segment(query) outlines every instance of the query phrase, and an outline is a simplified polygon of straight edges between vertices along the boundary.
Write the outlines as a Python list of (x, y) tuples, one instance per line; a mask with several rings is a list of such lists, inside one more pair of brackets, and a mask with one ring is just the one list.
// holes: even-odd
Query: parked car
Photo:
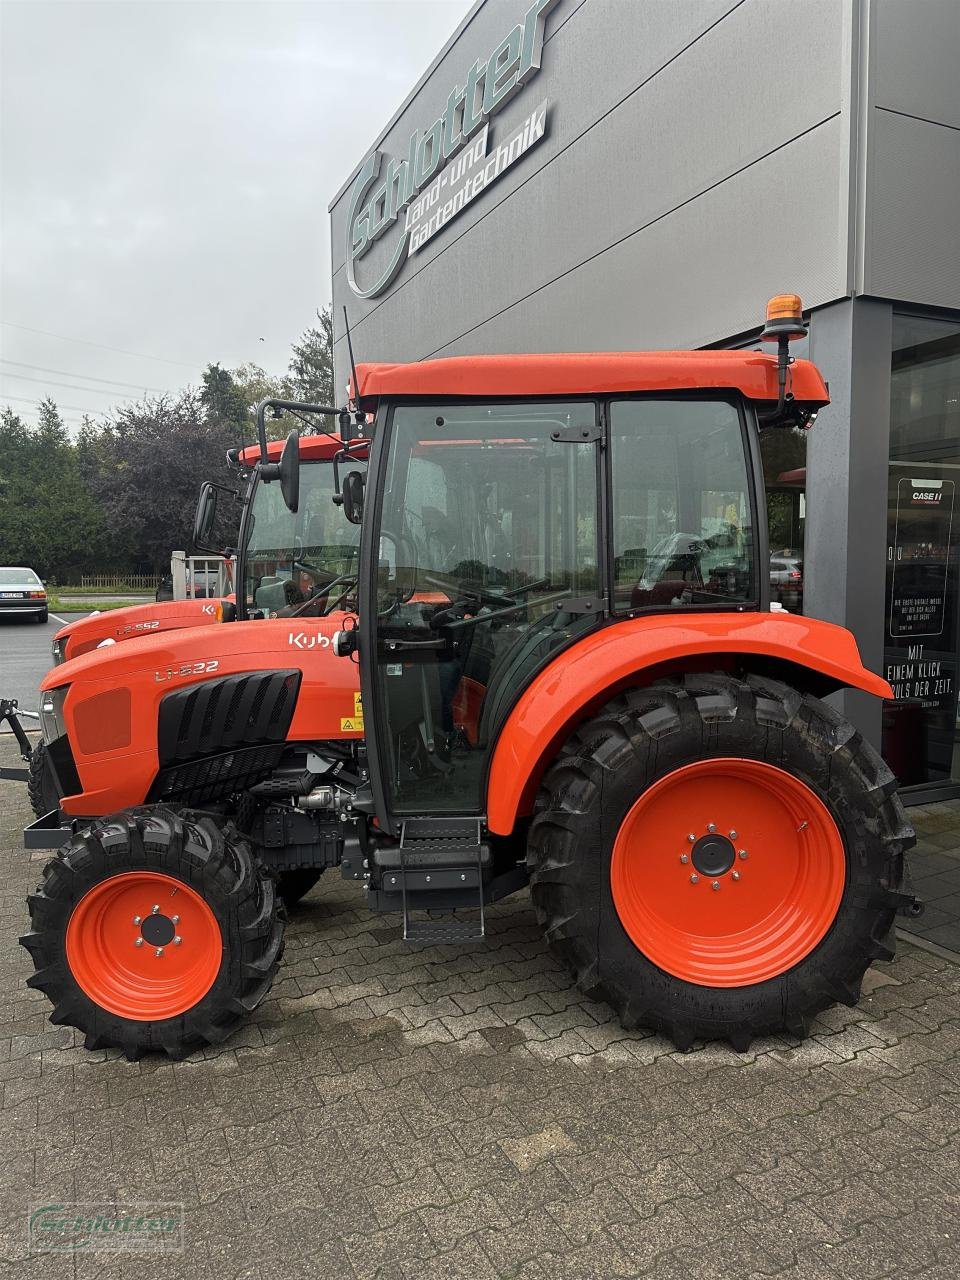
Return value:
[(44, 583), (32, 569), (25, 567), (0, 567), (0, 616), (28, 616), (44, 624), (48, 618), (48, 603)]
[(788, 550), (772, 554), (770, 560), (770, 582), (772, 599), (777, 600), (786, 608), (802, 609), (803, 587), (802, 561), (799, 554)]

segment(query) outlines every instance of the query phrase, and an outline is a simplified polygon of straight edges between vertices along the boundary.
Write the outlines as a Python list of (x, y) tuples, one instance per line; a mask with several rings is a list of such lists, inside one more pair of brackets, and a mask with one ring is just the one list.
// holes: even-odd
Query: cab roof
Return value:
[[(459, 356), (405, 364), (361, 363), (356, 367), (361, 402), (387, 397), (519, 397), (589, 395), (629, 392), (701, 390), (738, 391), (751, 400), (777, 401), (777, 355), (762, 351), (672, 351)], [(797, 359), (789, 368), (787, 389), (798, 402), (815, 407), (829, 403), (827, 388), (817, 368), (809, 361)]]
[[(344, 448), (341, 436), (336, 435), (300, 435), (299, 448), (301, 459), (307, 461), (329, 461)], [(255, 443), (244, 448), (239, 454), (239, 459), (242, 464), (253, 467), (260, 458), (259, 444)], [(267, 441), (268, 458), (272, 461), (279, 461), (285, 443), (285, 439)]]

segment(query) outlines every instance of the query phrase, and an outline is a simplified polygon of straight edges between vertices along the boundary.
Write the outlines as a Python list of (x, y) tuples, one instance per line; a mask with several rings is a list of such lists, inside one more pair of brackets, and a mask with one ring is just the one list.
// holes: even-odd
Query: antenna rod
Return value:
[(348, 318), (346, 306), (344, 304), (343, 309), (346, 336), (348, 344), (348, 349), (351, 367), (355, 403), (359, 413), (359, 387)]

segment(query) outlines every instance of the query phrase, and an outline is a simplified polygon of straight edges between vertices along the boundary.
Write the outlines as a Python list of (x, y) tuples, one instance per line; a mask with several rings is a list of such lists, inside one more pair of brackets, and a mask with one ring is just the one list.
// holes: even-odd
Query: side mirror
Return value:
[(356, 525), (361, 523), (363, 508), (364, 496), (365, 474), (355, 470), (346, 474), (343, 481), (342, 495), (344, 514), (348, 522)]
[(299, 436), (294, 430), (288, 436), (284, 446), (279, 465), (279, 477), (282, 497), (287, 508), (293, 513), (298, 512), (299, 498), (300, 458), (299, 453)]
[(218, 489), (211, 481), (205, 481), (201, 487), (195, 517), (193, 535), (193, 543), (198, 550), (213, 551), (218, 554), (210, 544), (210, 540), (215, 526), (218, 502)]

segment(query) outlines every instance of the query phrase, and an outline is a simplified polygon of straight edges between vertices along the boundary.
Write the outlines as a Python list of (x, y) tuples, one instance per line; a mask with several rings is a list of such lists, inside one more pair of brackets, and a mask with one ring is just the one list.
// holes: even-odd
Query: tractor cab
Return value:
[[(767, 537), (758, 443), (759, 414), (777, 403), (777, 361), (770, 356), (714, 352), (605, 355), (470, 357), (414, 366), (360, 366), (360, 404), (376, 406), (375, 445), (363, 503), (359, 628), (345, 643), (359, 649), (368, 745), (377, 816), (383, 829), (398, 834), (412, 818), (453, 816), (485, 819), (491, 757), (519, 696), (565, 649), (608, 625), (653, 614), (730, 616), (769, 610)], [(791, 398), (778, 421), (807, 420), (827, 398), (813, 366), (802, 363), (791, 367)]]
[[(250, 479), (251, 489), (241, 525), (238, 564), (238, 601), (243, 617), (258, 618), (294, 617), (314, 618), (345, 608), (354, 608), (359, 546), (359, 528), (345, 520), (342, 508), (334, 503), (337, 485), (334, 460), (344, 449), (339, 437), (320, 435), (299, 438), (299, 480), (296, 510), (290, 509), (279, 483), (266, 482), (262, 467), (256, 466)], [(350, 467), (366, 470), (366, 448), (354, 446), (350, 455)], [(267, 453), (279, 457), (279, 445), (271, 441)]]

